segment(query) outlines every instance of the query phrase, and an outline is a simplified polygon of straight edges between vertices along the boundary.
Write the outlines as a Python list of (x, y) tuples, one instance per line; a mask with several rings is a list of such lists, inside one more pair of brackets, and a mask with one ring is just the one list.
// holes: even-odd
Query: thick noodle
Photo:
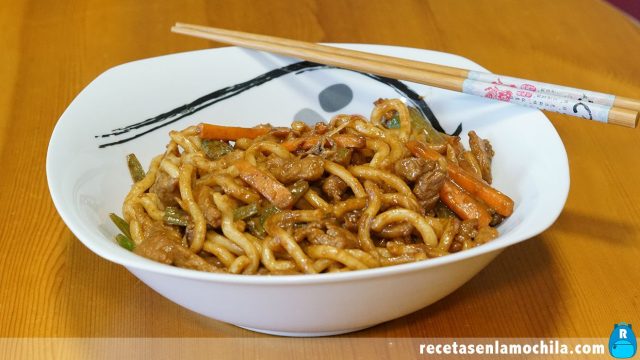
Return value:
[[(510, 212), (508, 198), (483, 181), (491, 179), (490, 166), (493, 150), (488, 142), (473, 132), (471, 150), (465, 150), (459, 138), (433, 132), (426, 119), (417, 119), (420, 113), (396, 99), (381, 99), (375, 102), (370, 121), (359, 115), (338, 115), (328, 122), (311, 126), (297, 120), (290, 128), (274, 128), (266, 124), (257, 129), (249, 129), (233, 143), (210, 138), (202, 138), (206, 124), (170, 132), (165, 153), (154, 158), (144, 177), (133, 185), (123, 204), (123, 218), (129, 225), (125, 235), (131, 238), (136, 253), (167, 264), (203, 271), (219, 271), (235, 274), (306, 274), (352, 271), (419, 261), (456, 252), (486, 243), (497, 236), (496, 226), (502, 221), (506, 212)], [(466, 180), (458, 183), (447, 174), (448, 169), (455, 169), (457, 178)], [(473, 206), (481, 207), (483, 217), (474, 216)], [(226, 128), (218, 126), (207, 129), (209, 135)], [(491, 216), (491, 227), (487, 226), (487, 216)], [(482, 200), (475, 196), (482, 189)], [(242, 127), (233, 130), (242, 134)], [(456, 185), (452, 194), (451, 184)]]

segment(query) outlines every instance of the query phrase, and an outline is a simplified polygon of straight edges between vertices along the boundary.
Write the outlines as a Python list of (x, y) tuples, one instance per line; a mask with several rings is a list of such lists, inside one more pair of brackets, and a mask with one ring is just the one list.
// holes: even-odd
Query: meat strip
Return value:
[(213, 272), (219, 272), (217, 268), (203, 259), (181, 244), (181, 239), (171, 232), (165, 229), (160, 224), (155, 224), (147, 233), (144, 240), (134, 249), (134, 253), (155, 261), (184, 268), (202, 271)]
[(439, 199), (439, 192), (447, 177), (445, 169), (441, 168), (436, 161), (426, 160), (427, 164), (426, 166), (427, 170), (418, 179), (414, 185), (413, 192), (419, 200), (419, 202), (422, 206), (424, 211), (429, 211), (435, 206)]
[(426, 159), (411, 157), (406, 158), (402, 159), (394, 164), (394, 170), (395, 174), (401, 177), (406, 180), (413, 182), (415, 181), (423, 174), (428, 170), (428, 165)]
[(469, 135), (469, 143), (471, 151), (475, 157), (480, 167), (482, 173), (482, 177), (487, 183), (491, 184), (492, 181), (491, 166), (492, 159), (494, 155), (494, 152), (490, 143), (488, 140), (482, 139), (473, 131), (470, 131), (468, 135)]
[(311, 155), (300, 159), (285, 159), (275, 156), (270, 156), (267, 162), (267, 167), (270, 173), (279, 181), (285, 184), (289, 184), (299, 180), (312, 181), (319, 179), (324, 174), (324, 161), (322, 158)]
[(156, 177), (155, 181), (149, 190), (150, 193), (155, 193), (158, 197), (165, 207), (168, 206), (177, 206), (176, 198), (180, 198), (180, 194), (179, 190), (178, 179), (172, 177), (164, 171), (158, 171)]
[(323, 191), (328, 195), (335, 201), (340, 201), (342, 194), (347, 190), (348, 186), (342, 179), (334, 175), (330, 175), (324, 182), (322, 186)]

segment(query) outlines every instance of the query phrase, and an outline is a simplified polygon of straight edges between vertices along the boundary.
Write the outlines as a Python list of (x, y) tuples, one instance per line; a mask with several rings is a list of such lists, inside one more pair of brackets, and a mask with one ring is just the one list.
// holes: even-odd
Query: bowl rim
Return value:
[[(309, 285), (313, 284), (346, 282), (383, 277), (426, 270), (430, 268), (449, 265), (483, 255), (501, 251), (507, 247), (532, 238), (549, 228), (559, 216), (563, 209), (567, 199), (570, 186), (568, 156), (560, 137), (550, 121), (541, 111), (537, 110), (533, 113), (541, 120), (540, 124), (555, 136), (556, 146), (560, 146), (562, 168), (566, 171), (565, 181), (557, 185), (562, 196), (555, 209), (547, 213), (545, 220), (535, 229), (527, 232), (522, 230), (516, 238), (507, 234), (498, 238), (503, 241), (493, 241), (474, 248), (441, 257), (416, 262), (349, 272), (333, 273), (284, 275), (251, 275), (220, 273), (213, 273), (181, 268), (156, 262), (138, 255), (135, 262), (111, 252), (105, 252), (80, 225), (73, 221), (67, 221), (74, 217), (64, 205), (64, 200), (61, 194), (55, 191), (52, 176), (54, 170), (51, 159), (57, 145), (56, 141), (60, 134), (61, 124), (69, 108), (73, 106), (79, 96), (100, 78), (119, 68), (135, 63), (156, 59), (185, 56), (197, 53), (226, 51), (239, 48), (237, 46), (225, 47), (181, 52), (132, 61), (117, 65), (104, 71), (85, 87), (68, 106), (56, 123), (49, 141), (46, 158), (46, 172), (48, 188), (57, 211), (65, 224), (78, 239), (93, 252), (103, 258), (125, 267), (173, 277), (212, 282), (242, 285)], [(410, 50), (420, 54), (436, 54), (459, 59), (469, 64), (469, 68), (484, 71), (488, 71), (480, 65), (465, 57), (455, 54), (431, 50), (400, 46), (354, 43), (324, 43), (345, 48), (366, 49), (373, 52), (399, 50)]]

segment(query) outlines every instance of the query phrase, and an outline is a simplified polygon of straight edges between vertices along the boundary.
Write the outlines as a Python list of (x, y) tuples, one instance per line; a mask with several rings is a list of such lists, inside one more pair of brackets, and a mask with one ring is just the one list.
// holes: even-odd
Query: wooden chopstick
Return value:
[[(187, 28), (200, 30), (208, 33), (215, 34), (232, 38), (242, 38), (250, 40), (256, 40), (269, 43), (281, 44), (286, 46), (316, 50), (357, 58), (362, 58), (379, 62), (399, 65), (439, 73), (460, 77), (466, 77), (470, 70), (463, 69), (442, 65), (416, 61), (401, 58), (340, 48), (290, 39), (276, 37), (258, 34), (249, 33), (231, 30), (204, 26), (180, 23), (176, 23), (175, 28)], [(640, 103), (638, 108), (640, 111)]]
[(537, 91), (561, 97), (566, 97), (577, 100), (585, 100), (585, 98), (594, 103), (609, 106), (614, 106), (640, 112), (640, 100), (570, 87), (489, 73), (464, 69), (448, 66), (411, 60), (376, 54), (328, 46), (289, 39), (217, 28), (188, 24), (176, 23), (176, 27), (196, 29), (209, 33), (232, 38), (242, 38), (306, 49), (313, 49), (336, 54), (403, 66), (470, 79), (491, 83), (504, 83), (531, 91)]
[[(172, 29), (173, 32), (231, 44), (238, 46), (275, 53), (347, 69), (370, 73), (382, 76), (415, 82), (460, 92), (514, 103), (525, 106), (567, 114), (635, 128), (638, 118), (638, 113), (634, 107), (640, 108), (640, 101), (604, 94), (573, 89), (587, 95), (588, 99), (571, 99), (572, 94), (557, 95), (550, 90), (549, 85), (563, 90), (571, 88), (474, 71), (351, 50), (287, 39), (202, 26), (177, 23)], [(517, 88), (511, 83), (513, 78), (524, 85)], [(618, 105), (630, 106), (634, 110), (613, 105), (617, 101)], [(605, 105), (594, 102), (597, 101), (605, 101)], [(612, 105), (606, 104), (608, 98)], [(505, 82), (513, 86), (504, 85)]]

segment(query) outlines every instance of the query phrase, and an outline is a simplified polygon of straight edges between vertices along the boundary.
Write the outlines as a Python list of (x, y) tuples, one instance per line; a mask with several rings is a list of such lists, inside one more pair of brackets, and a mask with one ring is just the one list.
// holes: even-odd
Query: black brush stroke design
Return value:
[[(141, 132), (123, 139), (99, 145), (99, 149), (128, 142), (193, 114), (205, 108), (232, 97), (270, 81), (292, 73), (299, 74), (308, 71), (313, 71), (327, 69), (339, 69), (337, 68), (306, 61), (302, 61), (279, 68), (270, 71), (247, 81), (220, 89), (199, 98), (187, 104), (137, 123), (113, 130), (109, 133), (95, 136), (97, 138), (106, 138), (125, 134), (133, 130), (151, 127)], [(424, 100), (414, 91), (405, 84), (398, 80), (364, 73), (356, 72), (389, 86), (412, 102), (432, 124), (437, 131), (445, 132), (435, 116)], [(463, 129), (460, 123), (452, 135), (459, 135)]]

